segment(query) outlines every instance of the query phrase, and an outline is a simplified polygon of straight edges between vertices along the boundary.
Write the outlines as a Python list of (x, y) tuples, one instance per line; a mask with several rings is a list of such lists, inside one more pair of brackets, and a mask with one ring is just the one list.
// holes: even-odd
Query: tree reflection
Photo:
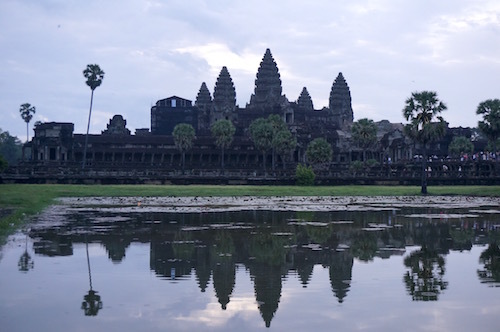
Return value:
[(18, 264), (19, 271), (27, 273), (29, 270), (34, 268), (34, 262), (29, 253), (28, 252), (27, 243), (28, 245), (28, 236), (26, 233), (25, 246), (25, 250), (23, 254), (21, 255), (19, 259)]
[(351, 251), (353, 256), (363, 261), (369, 261), (373, 260), (378, 249), (377, 242), (377, 235), (372, 231), (361, 231), (354, 235), (352, 240)]
[(326, 226), (321, 224), (318, 225), (310, 224), (305, 227), (307, 235), (312, 242), (320, 244), (324, 244), (328, 242), (329, 241), (331, 237), (333, 232), (331, 226), (331, 225)]
[(404, 277), (404, 281), (408, 292), (414, 301), (437, 301), (440, 293), (447, 288), (448, 282), (444, 280), (445, 268), (445, 258), (435, 250), (423, 246), (420, 250), (412, 252), (409, 256), (404, 259), (405, 266), (409, 268)]
[(188, 261), (192, 259), (195, 251), (195, 244), (190, 233), (182, 231), (175, 233), (174, 240), (172, 243), (172, 247), (174, 255), (176, 259)]
[(450, 230), (450, 234), (453, 241), (453, 247), (454, 249), (463, 250), (469, 250), (472, 248), (472, 244), (474, 235), (474, 233), (472, 229), (462, 228), (455, 228)]
[[(387, 259), (394, 255), (403, 256), (408, 246), (418, 246), (422, 248), (405, 255), (403, 276), (406, 291), (414, 301), (436, 301), (449, 284), (445, 279), (445, 255), (451, 249), (468, 250), (477, 245), (485, 245), (495, 229), (499, 222), (496, 217), (490, 221), (478, 218), (472, 221), (443, 218), (419, 218), (406, 213), (419, 214), (420, 208), (400, 212), (310, 212), (304, 213), (257, 211), (190, 214), (146, 214), (140, 223), (126, 222), (117, 223), (106, 214), (101, 217), (88, 228), (87, 221), (96, 215), (84, 218), (77, 214), (65, 227), (38, 228), (30, 233), (34, 240), (32, 250), (37, 256), (73, 255), (72, 242), (76, 240), (86, 244), (90, 289), (85, 296), (81, 306), (87, 316), (96, 316), (102, 307), (101, 296), (93, 289), (87, 239), (83, 239), (84, 234), (88, 234), (90, 243), (103, 243), (108, 253), (108, 257), (114, 262), (123, 261), (127, 247), (133, 242), (150, 243), (150, 268), (160, 278), (182, 287), (183, 281), (195, 278), (201, 293), (212, 287), (221, 309), (226, 310), (235, 295), (237, 270), (242, 268), (253, 284), (256, 304), (264, 322), (269, 327), (277, 312), (284, 284), (289, 276), (296, 276), (304, 288), (313, 282), (313, 292), (318, 282), (326, 282), (330, 293), (340, 303), (347, 302), (356, 286), (352, 267), (360, 262), (371, 262), (376, 257)], [(477, 274), (481, 282), (500, 287), (500, 247), (491, 243), (481, 256)], [(26, 249), (19, 262), (19, 270), (26, 271), (34, 266)], [(316, 267), (322, 267), (329, 274), (322, 279), (313, 278), (313, 273), (320, 273)], [(436, 212), (433, 207), (425, 211), (432, 216)], [(500, 239), (490, 238), (491, 242), (500, 243)], [(211, 291), (204, 296), (213, 296)]]
[(498, 244), (495, 240), (495, 242), (489, 244), (488, 248), (481, 253), (479, 260), (480, 263), (483, 264), (483, 269), (477, 271), (481, 283), (485, 283), (492, 284), (492, 286), (500, 286), (500, 249)]
[(86, 248), (87, 262), (89, 275), (89, 279), (90, 289), (86, 295), (84, 295), (84, 300), (82, 303), (81, 308), (84, 310), (85, 316), (96, 316), (103, 305), (101, 299), (100, 295), (96, 294), (99, 292), (92, 290), (92, 282), (90, 264), (88, 248), (88, 241), (86, 241)]
[(258, 262), (262, 262), (266, 263), (270, 265), (274, 265), (279, 266), (285, 261), (287, 252), (288, 251), (285, 247), (285, 244), (288, 243), (288, 239), (283, 236), (270, 234), (269, 231), (264, 232), (257, 234), (252, 237), (250, 245), (250, 253)]

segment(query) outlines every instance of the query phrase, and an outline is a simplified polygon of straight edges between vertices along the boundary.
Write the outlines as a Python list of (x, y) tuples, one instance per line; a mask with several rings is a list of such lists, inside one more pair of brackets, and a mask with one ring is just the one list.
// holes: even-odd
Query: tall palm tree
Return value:
[(277, 133), (284, 130), (288, 130), (288, 128), (282, 117), (276, 114), (272, 114), (268, 116), (267, 120), (271, 125), (273, 129), (272, 136), (271, 144), (272, 150), (272, 166), (273, 172), (275, 169), (276, 159), (276, 155), (278, 147), (277, 144), (280, 142), (276, 139)]
[(377, 127), (373, 120), (364, 118), (353, 123), (351, 130), (352, 136), (353, 139), (356, 143), (363, 151), (363, 161), (366, 162), (366, 150), (370, 147), (376, 142), (377, 134)]
[(29, 130), (28, 125), (32, 118), (33, 118), (33, 114), (37, 112), (35, 106), (31, 106), (29, 103), (25, 103), (20, 106), (20, 110), (19, 111), (23, 120), (26, 122), (27, 140), (28, 143), (29, 139)]
[(273, 147), (273, 133), (274, 129), (272, 123), (265, 118), (259, 118), (251, 122), (249, 127), (249, 131), (251, 139), (257, 149), (261, 151), (263, 156), (263, 164), (264, 174), (266, 175), (267, 171), (266, 164), (266, 155), (269, 150)]
[(83, 155), (82, 168), (83, 170), (85, 168), (87, 147), (88, 143), (88, 137), (90, 125), (91, 116), (94, 90), (99, 86), (100, 86), (104, 77), (104, 71), (96, 64), (89, 64), (83, 72), (84, 77), (87, 79), (86, 84), (90, 87), (91, 91), (91, 95), (90, 106), (88, 121), (87, 130), (85, 140), (84, 151)]
[[(483, 116), (483, 120), (478, 122), (478, 126), (481, 131), (487, 136), (488, 140), (492, 143), (495, 155), (497, 152), (497, 141), (500, 136), (500, 99), (490, 99), (480, 103), (477, 109), (476, 114)], [(496, 155), (496, 159), (498, 161), (500, 156)]]
[(195, 137), (195, 130), (192, 125), (185, 123), (180, 123), (175, 126), (172, 134), (173, 134), (175, 145), (182, 155), (182, 174), (184, 174), (185, 166), (185, 152), (191, 148), (193, 144)]
[(235, 132), (235, 128), (230, 120), (221, 119), (212, 124), (211, 128), (211, 132), (216, 141), (216, 145), (221, 148), (221, 163), (222, 173), (224, 173), (224, 153), (225, 149), (232, 143), (234, 136)]
[(286, 164), (285, 157), (291, 154), (292, 151), (294, 151), (297, 145), (297, 140), (287, 128), (275, 132), (272, 144), (277, 154), (281, 157), (283, 169), (285, 169), (285, 162)]
[(407, 99), (403, 110), (403, 114), (405, 118), (409, 123), (405, 125), (405, 132), (413, 141), (421, 144), (422, 148), (422, 167), (421, 190), (421, 194), (427, 194), (427, 152), (428, 144), (444, 136), (447, 124), (439, 114), (448, 108), (445, 104), (437, 98), (437, 93), (432, 91), (413, 92), (411, 97)]

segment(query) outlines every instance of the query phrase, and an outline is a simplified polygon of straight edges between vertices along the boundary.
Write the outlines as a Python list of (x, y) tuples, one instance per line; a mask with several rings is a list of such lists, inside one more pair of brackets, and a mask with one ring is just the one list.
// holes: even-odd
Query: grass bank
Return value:
[[(54, 199), (58, 197), (89, 197), (94, 196), (107, 197), (130, 196), (145, 196), (149, 197), (162, 196), (293, 196), (387, 196), (420, 195), (420, 187), (416, 186), (316, 186), (312, 187), (290, 186), (226, 186), (194, 185), (183, 186), (171, 185), (164, 186), (152, 185), (29, 185), (15, 184), (13, 185), (0, 185), (0, 236), (7, 234), (13, 229), (19, 226), (26, 217), (37, 213), (53, 203)], [(428, 186), (429, 195), (460, 195), (483, 196), (500, 196), (500, 186)]]

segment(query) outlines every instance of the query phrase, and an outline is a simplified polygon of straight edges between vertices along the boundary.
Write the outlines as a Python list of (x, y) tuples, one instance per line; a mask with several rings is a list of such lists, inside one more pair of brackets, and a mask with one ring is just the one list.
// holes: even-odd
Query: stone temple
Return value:
[(210, 125), (220, 119), (231, 120), (236, 127), (238, 136), (245, 136), (251, 122), (260, 117), (266, 117), (272, 114), (279, 114), (298, 137), (312, 135), (320, 137), (329, 137), (334, 144), (336, 130), (347, 130), (353, 121), (353, 115), (349, 86), (340, 72), (332, 85), (329, 101), (329, 107), (318, 110), (314, 109), (311, 97), (305, 87), (296, 101), (289, 101), (282, 91), (282, 83), (277, 65), (269, 49), (267, 49), (257, 71), (254, 92), (245, 108), (241, 108), (236, 105), (236, 92), (235, 87), (227, 67), (223, 67), (216, 81), (213, 93), (213, 99), (204, 81), (201, 85), (194, 104), (189, 100), (175, 96), (160, 100), (151, 108), (151, 134), (156, 135), (170, 135), (175, 125), (179, 123), (189, 123), (195, 128), (198, 136), (210, 136)]
[[(151, 128), (137, 129), (134, 135), (126, 128), (127, 122), (122, 115), (115, 115), (100, 135), (89, 135), (86, 160), (89, 169), (110, 172), (126, 170), (140, 170), (150, 172), (173, 172), (180, 169), (181, 153), (175, 146), (172, 131), (178, 123), (189, 123), (195, 128), (196, 136), (193, 147), (185, 154), (186, 169), (193, 174), (204, 174), (219, 171), (221, 163), (221, 152), (210, 132), (211, 125), (221, 119), (231, 120), (236, 129), (233, 143), (225, 150), (224, 159), (227, 170), (247, 174), (255, 174), (272, 163), (271, 151), (264, 155), (256, 149), (249, 135), (249, 127), (254, 120), (276, 114), (284, 121), (297, 141), (297, 148), (287, 157), (280, 160), (280, 170), (293, 172), (297, 164), (307, 162), (305, 154), (308, 145), (314, 138), (325, 138), (333, 148), (333, 164), (346, 167), (354, 160), (361, 159), (361, 150), (353, 144), (350, 132), (354, 117), (349, 86), (343, 74), (338, 73), (331, 86), (328, 106), (316, 110), (306, 86), (295, 100), (290, 100), (283, 94), (280, 73), (271, 51), (267, 49), (257, 70), (254, 91), (244, 108), (236, 104), (236, 89), (228, 68), (224, 66), (221, 70), (212, 93), (203, 81), (194, 101), (180, 96), (171, 96), (157, 101), (150, 109)], [(33, 140), (25, 145), (27, 164), (51, 171), (56, 167), (65, 173), (72, 169), (76, 172), (83, 160), (85, 135), (74, 133), (72, 123), (48, 122), (36, 125)], [(378, 123), (377, 144), (372, 149), (371, 157), (381, 163), (389, 158), (394, 162), (411, 159), (415, 152), (413, 144), (404, 136), (402, 125), (382, 121)], [(437, 144), (434, 153), (446, 156), (447, 144)]]

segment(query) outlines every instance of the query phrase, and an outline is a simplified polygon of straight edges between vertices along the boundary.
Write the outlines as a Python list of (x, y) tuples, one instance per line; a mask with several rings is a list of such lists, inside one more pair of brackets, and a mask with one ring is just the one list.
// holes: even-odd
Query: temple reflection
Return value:
[[(500, 248), (492, 239), (498, 238), (499, 215), (484, 219), (410, 217), (412, 213), (398, 214), (391, 210), (374, 211), (369, 213), (355, 212), (273, 212), (267, 211), (204, 213), (140, 213), (121, 216), (101, 214), (96, 210), (89, 210), (75, 215), (68, 215), (66, 221), (50, 227), (41, 225), (30, 230), (34, 252), (39, 255), (52, 256), (72, 256), (74, 244), (100, 243), (105, 249), (111, 262), (118, 265), (127, 258), (127, 248), (134, 242), (149, 243), (149, 268), (156, 276), (169, 282), (182, 284), (184, 280), (195, 279), (200, 292), (205, 292), (212, 286), (221, 310), (226, 310), (230, 305), (236, 285), (236, 270), (242, 268), (246, 270), (253, 285), (256, 305), (265, 324), (268, 328), (279, 307), (284, 284), (288, 278), (295, 277), (306, 290), (317, 266), (327, 267), (332, 294), (340, 305), (349, 300), (353, 267), (356, 261), (369, 263), (377, 259), (386, 259), (395, 255), (404, 257), (403, 263), (406, 270), (402, 280), (410, 297), (417, 301), (436, 301), (449, 285), (446, 276), (446, 255), (452, 250), (465, 251), (479, 244), (486, 246), (481, 258), (482, 268), (476, 272), (481, 282), (496, 286), (500, 285)], [(86, 315), (96, 315), (103, 304), (99, 296), (93, 289), (90, 277), (90, 291), (84, 298), (82, 305)], [(30, 269), (24, 262), (21, 270)], [(407, 252), (408, 245), (413, 247), (412, 252)]]

